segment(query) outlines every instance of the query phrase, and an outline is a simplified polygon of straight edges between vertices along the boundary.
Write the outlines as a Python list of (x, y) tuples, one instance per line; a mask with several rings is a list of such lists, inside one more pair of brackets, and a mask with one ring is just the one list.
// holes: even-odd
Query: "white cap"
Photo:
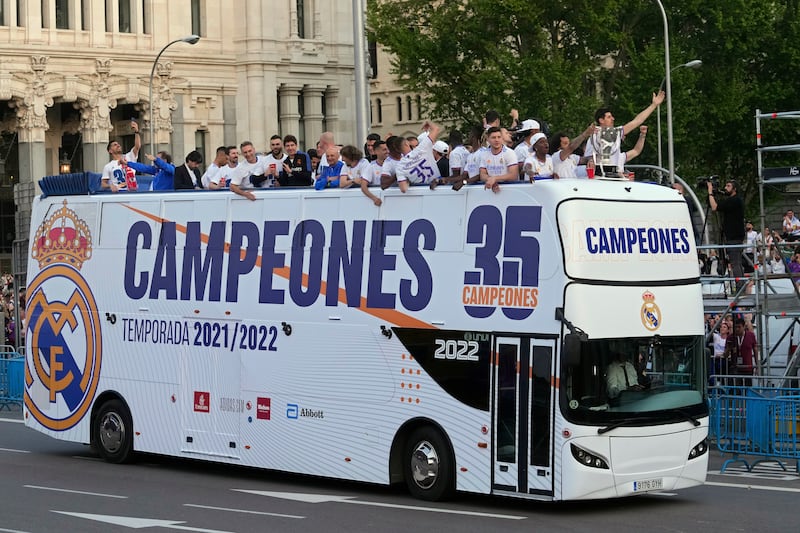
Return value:
[(448, 144), (443, 141), (439, 140), (433, 144), (433, 150), (442, 154), (447, 154), (449, 150), (449, 148)]
[(537, 120), (528, 119), (524, 120), (521, 126), (517, 131), (528, 131), (536, 129), (536, 130), (540, 129), (540, 125)]
[(539, 132), (539, 133), (534, 134), (531, 140), (531, 147), (533, 147), (538, 141), (542, 139), (546, 139), (546, 135), (543, 133)]

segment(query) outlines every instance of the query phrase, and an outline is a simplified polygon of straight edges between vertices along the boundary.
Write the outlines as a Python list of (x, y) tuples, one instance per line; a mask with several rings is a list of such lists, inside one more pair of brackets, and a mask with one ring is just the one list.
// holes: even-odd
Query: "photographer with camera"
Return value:
[[(721, 229), (723, 238), (723, 244), (730, 245), (742, 245), (745, 235), (744, 212), (744, 203), (738, 195), (738, 185), (732, 178), (726, 181), (723, 191), (718, 191), (714, 184), (714, 180), (709, 178), (706, 182), (709, 196), (708, 200), (711, 210), (722, 215)], [(745, 281), (739, 279), (743, 277), (742, 254), (742, 248), (725, 248), (725, 254), (729, 263), (732, 267), (734, 277), (738, 278), (735, 283), (738, 291)], [(719, 200), (716, 195), (720, 195)]]

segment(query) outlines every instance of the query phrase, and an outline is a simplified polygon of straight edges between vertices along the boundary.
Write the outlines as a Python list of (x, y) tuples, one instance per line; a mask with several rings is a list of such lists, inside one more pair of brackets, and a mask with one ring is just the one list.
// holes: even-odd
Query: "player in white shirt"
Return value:
[(230, 188), (233, 193), (246, 197), (251, 200), (255, 200), (255, 196), (250, 189), (271, 186), (265, 175), (267, 171), (266, 161), (263, 156), (257, 156), (253, 145), (251, 141), (246, 141), (240, 144), (241, 152), (245, 159), (245, 161), (239, 163), (236, 168), (231, 177)]
[(554, 174), (560, 178), (567, 178), (586, 177), (585, 167), (579, 170), (579, 166), (584, 165), (589, 158), (582, 158), (574, 153), (585, 141), (588, 137), (594, 133), (594, 125), (590, 124), (579, 136), (572, 140), (564, 133), (557, 133), (551, 137), (549, 144), (551, 149), (558, 148), (552, 155)]
[[(641, 125), (649, 116), (663, 101), (665, 97), (664, 90), (656, 94), (653, 94), (651, 104), (641, 112), (632, 120), (621, 127), (614, 127), (615, 119), (609, 108), (600, 108), (595, 112), (596, 129), (589, 139), (584, 156), (593, 156), (596, 174), (601, 176), (610, 175), (617, 175), (623, 173), (626, 157), (621, 151), (621, 144), (625, 136)], [(626, 160), (633, 159), (629, 155)]]
[(220, 175), (222, 167), (226, 166), (228, 161), (227, 154), (227, 146), (219, 146), (216, 151), (216, 155), (214, 161), (210, 164), (201, 178), (202, 187), (205, 189), (216, 189), (220, 188)]
[(340, 188), (345, 188), (356, 186), (360, 188), (365, 196), (371, 199), (376, 206), (381, 206), (382, 200), (368, 190), (371, 180), (370, 172), (371, 166), (369, 161), (365, 158), (360, 150), (354, 146), (349, 145), (342, 148), (340, 156), (344, 164), (340, 175), (339, 184)]
[(433, 154), (433, 144), (436, 140), (440, 131), (440, 127), (426, 120), (423, 124), (423, 133), (418, 138), (419, 144), (412, 150), (407, 139), (403, 140), (400, 145), (403, 156), (395, 169), (398, 185), (402, 192), (406, 192), (410, 184), (426, 184), (441, 176)]
[(530, 154), (532, 150), (532, 146), (531, 139), (535, 134), (540, 132), (540, 125), (537, 121), (530, 119), (524, 120), (521, 126), (517, 131), (521, 133), (525, 132), (525, 136), (515, 149), (515, 152), (517, 156), (519, 165), (521, 166)]
[(324, 168), (328, 166), (327, 157), (326, 159), (327, 150), (331, 147), (336, 147), (334, 136), (332, 132), (323, 132), (321, 135), (317, 144), (317, 153), (320, 155), (320, 159), (316, 173), (316, 176), (320, 176), (323, 172)]
[(279, 175), (283, 168), (283, 163), (286, 158), (286, 154), (284, 152), (283, 142), (280, 136), (274, 134), (270, 139), (270, 152), (264, 155), (264, 158), (268, 174), (272, 177), (272, 181), (276, 183)]
[(137, 122), (132, 120), (131, 125), (134, 135), (134, 147), (127, 153), (123, 155), (120, 143), (116, 141), (110, 141), (107, 146), (107, 150), (112, 159), (104, 167), (102, 171), (101, 186), (105, 189), (109, 189), (115, 192), (126, 187), (125, 172), (121, 165), (120, 160), (124, 158), (125, 161), (137, 161), (139, 152), (141, 145), (141, 139)]
[(450, 147), (449, 160), (450, 172), (451, 176), (455, 176), (460, 175), (463, 170), (466, 166), (468, 157), (470, 156), (470, 152), (463, 145), (462, 137), (460, 132), (454, 130), (450, 133), (449, 142)]
[(554, 174), (554, 166), (552, 156), (548, 153), (549, 149), (549, 143), (546, 137), (543, 133), (537, 133), (532, 137), (533, 147), (533, 152), (525, 161), (523, 165), (523, 171), (532, 183), (539, 179), (558, 179), (559, 176)]
[(229, 188), (232, 177), (238, 165), (239, 151), (236, 146), (228, 146), (226, 150), (227, 160), (228, 161), (226, 165), (220, 168), (220, 171), (217, 175), (218, 182), (216, 182), (217, 188)]
[(487, 131), (489, 146), (487, 150), (482, 151), (482, 156), (480, 166), (480, 179), (484, 182), (486, 188), (498, 192), (500, 182), (511, 182), (519, 180), (519, 171), (516, 153), (505, 145), (501, 128), (491, 127)]
[(369, 176), (369, 186), (381, 186), (381, 177), (384, 171), (383, 167), (389, 155), (387, 143), (381, 140), (376, 140), (372, 147), (375, 158), (370, 164), (368, 178)]

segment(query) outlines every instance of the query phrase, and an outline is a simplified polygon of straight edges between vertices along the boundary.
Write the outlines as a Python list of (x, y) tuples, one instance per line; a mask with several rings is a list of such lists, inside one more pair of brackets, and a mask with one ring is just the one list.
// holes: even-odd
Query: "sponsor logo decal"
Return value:
[(210, 392), (194, 391), (194, 397), (193, 408), (195, 412), (210, 413)]
[(270, 420), (271, 412), (271, 399), (263, 397), (258, 397), (256, 403), (256, 418), (263, 420)]
[(307, 418), (322, 419), (324, 418), (324, 414), (323, 410), (319, 410), (304, 408), (300, 408), (298, 404), (287, 404), (287, 409), (286, 414), (289, 419)]
[(92, 237), (88, 226), (65, 202), (37, 230), (31, 248), (31, 259), (36, 260), (41, 270), (28, 285), (28, 317), (27, 334), (30, 341), (30, 351), (26, 360), (25, 377), (25, 404), (33, 418), (48, 430), (61, 431), (74, 427), (88, 413), (98, 386), (102, 359), (101, 322), (94, 295), (80, 272), (84, 263), (92, 258)]

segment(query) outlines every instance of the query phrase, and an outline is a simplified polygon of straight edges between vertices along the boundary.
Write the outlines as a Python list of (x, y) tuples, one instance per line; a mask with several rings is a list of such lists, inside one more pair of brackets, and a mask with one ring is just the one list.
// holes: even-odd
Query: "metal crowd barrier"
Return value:
[(0, 410), (6, 409), (11, 410), (12, 405), (22, 405), (23, 397), (24, 365), (24, 358), (10, 346), (2, 345), (0, 348)]
[[(720, 470), (724, 472), (730, 463), (743, 463), (749, 472), (761, 462), (776, 462), (786, 471), (785, 460), (795, 460), (795, 469), (800, 475), (800, 450), (798, 446), (800, 427), (800, 388), (764, 386), (758, 383), (763, 379), (746, 376), (718, 376), (717, 384), (709, 388), (710, 414), (710, 438), (716, 441), (718, 449), (723, 453), (732, 454), (731, 458), (725, 461)], [(751, 463), (741, 456), (753, 456), (757, 458)], [(750, 385), (744, 380), (753, 380), (756, 384)]]

